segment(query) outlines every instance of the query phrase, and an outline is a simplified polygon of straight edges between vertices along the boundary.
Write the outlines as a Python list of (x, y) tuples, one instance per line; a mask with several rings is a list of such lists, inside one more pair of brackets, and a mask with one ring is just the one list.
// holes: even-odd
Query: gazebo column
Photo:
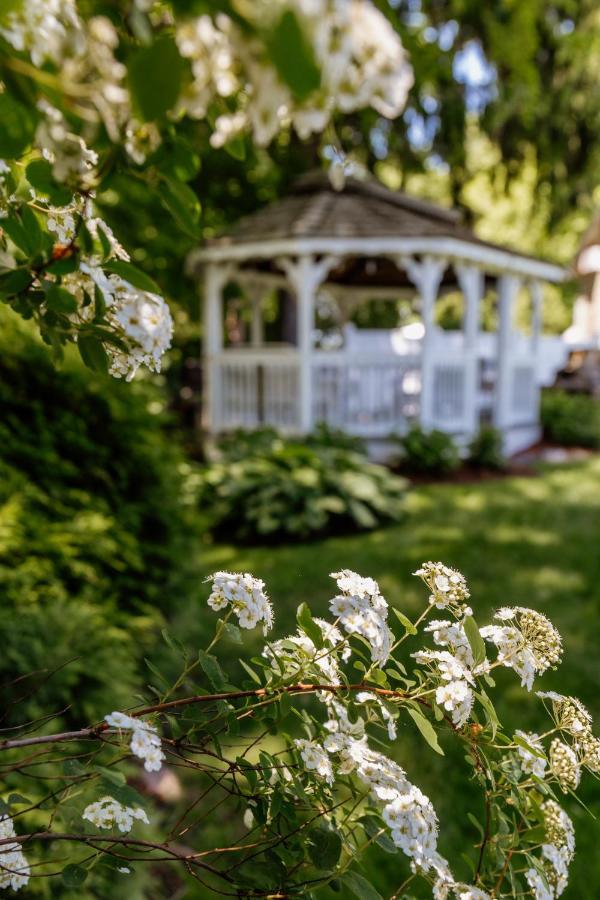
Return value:
[(411, 258), (401, 258), (399, 264), (405, 268), (409, 278), (417, 289), (421, 300), (421, 314), (424, 331), (421, 354), (420, 424), (426, 432), (435, 428), (434, 403), (434, 349), (435, 305), (441, 280), (447, 264), (445, 259), (426, 255), (420, 263)]
[(464, 299), (464, 308), (463, 329), (465, 368), (464, 377), (464, 395), (465, 424), (468, 435), (474, 435), (479, 430), (479, 412), (477, 402), (478, 372), (478, 346), (480, 305), (483, 297), (484, 283), (484, 273), (479, 269), (473, 266), (462, 265), (454, 267)]
[(532, 305), (531, 334), (531, 347), (533, 359), (536, 365), (536, 377), (537, 375), (537, 366), (539, 358), (540, 344), (542, 329), (543, 293), (542, 285), (539, 281), (535, 280), (530, 283), (530, 293)]
[(222, 292), (225, 285), (231, 276), (233, 268), (231, 265), (219, 265), (210, 263), (205, 267), (204, 288), (204, 356), (205, 360), (203, 401), (203, 428), (212, 435), (218, 433), (220, 426), (221, 396), (221, 382), (218, 358), (223, 348), (223, 311)]
[(317, 262), (312, 255), (302, 255), (294, 261), (288, 258), (279, 260), (279, 264), (283, 269), (296, 297), (297, 309), (298, 386), (299, 407), (298, 412), (298, 428), (301, 433), (308, 433), (312, 430), (313, 424), (312, 370), (313, 366), (313, 333), (315, 321), (315, 300), (319, 287), (326, 278), (328, 273), (339, 261), (334, 257), (325, 257)]
[(512, 323), (514, 302), (520, 286), (520, 279), (513, 275), (505, 274), (499, 278), (498, 289), (498, 309), (497, 356), (497, 370), (494, 405), (494, 425), (503, 432), (511, 426), (511, 392), (512, 372), (511, 347), (513, 334)]

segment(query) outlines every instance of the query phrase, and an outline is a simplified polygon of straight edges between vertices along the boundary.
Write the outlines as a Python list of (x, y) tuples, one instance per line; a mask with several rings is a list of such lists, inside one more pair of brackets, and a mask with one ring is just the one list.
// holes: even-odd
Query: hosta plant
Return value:
[[(166, 633), (173, 654), (183, 654), (182, 674), (169, 686), (154, 666), (154, 697), (125, 711), (107, 712), (104, 720), (67, 733), (53, 733), (47, 722), (24, 724), (20, 734), (13, 729), (0, 744), (0, 754), (6, 790), (0, 829), (0, 887), (17, 889), (59, 877), (80, 896), (97, 896), (97, 882), (108, 865), (115, 880), (133, 878), (136, 867), (150, 866), (158, 882), (174, 866), (190, 896), (319, 897), (334, 889), (342, 897), (376, 898), (380, 896), (360, 868), (361, 857), (374, 843), (397, 855), (395, 897), (476, 900), (525, 897), (550, 900), (563, 894), (575, 848), (574, 828), (562, 802), (576, 791), (584, 771), (600, 772), (600, 742), (593, 734), (591, 716), (577, 698), (538, 689), (537, 679), (562, 662), (561, 636), (543, 614), (520, 606), (497, 609), (490, 625), (477, 625), (464, 576), (441, 563), (426, 562), (416, 573), (425, 585), (424, 607), (414, 621), (384, 600), (377, 582), (348, 570), (334, 572), (328, 619), (314, 618), (306, 603), (298, 608), (296, 633), (273, 639), (274, 610), (262, 582), (248, 574), (215, 573), (207, 599), (218, 618), (213, 641), (193, 658)], [(471, 813), (480, 835), (475, 847), (466, 837), (463, 854), (449, 860), (443, 853), (445, 822), (437, 820), (436, 803), (420, 790), (429, 754), (440, 754), (454, 741), (466, 759), (464, 775), (480, 789), (482, 802)], [(508, 669), (525, 692), (532, 691), (549, 714), (544, 733), (530, 733), (513, 721), (500, 725), (495, 709), (495, 678), (499, 669)], [(185, 787), (180, 810), (167, 814), (135, 791), (145, 770), (152, 777), (178, 772)], [(263, 633), (264, 647), (248, 661), (241, 659), (241, 676), (222, 669), (216, 652), (220, 640), (256, 643), (255, 629)], [(396, 761), (408, 726), (423, 745), (404, 768)], [(214, 818), (226, 824), (228, 840), (214, 844)]]
[(389, 472), (385, 467), (371, 463), (364, 455), (335, 446), (275, 440), (269, 448), (249, 455), (245, 458), (213, 463), (199, 477), (199, 503), (215, 532), (240, 540), (303, 538), (325, 533), (336, 533), (350, 528), (369, 529), (385, 523), (400, 520), (404, 513), (405, 481)]

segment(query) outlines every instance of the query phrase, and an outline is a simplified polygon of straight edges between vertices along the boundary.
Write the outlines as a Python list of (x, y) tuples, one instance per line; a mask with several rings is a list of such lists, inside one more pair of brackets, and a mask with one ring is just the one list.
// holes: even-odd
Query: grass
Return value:
[[(482, 624), (497, 605), (528, 605), (547, 614), (560, 630), (565, 646), (565, 660), (557, 672), (548, 674), (536, 686), (579, 695), (600, 725), (600, 457), (581, 464), (540, 469), (539, 477), (501, 479), (470, 485), (436, 485), (417, 488), (409, 496), (407, 521), (393, 528), (312, 543), (295, 543), (276, 548), (206, 545), (202, 552), (202, 567), (207, 575), (217, 569), (246, 570), (265, 579), (276, 610), (276, 637), (292, 630), (297, 604), (306, 599), (315, 614), (325, 614), (333, 586), (327, 574), (346, 566), (377, 579), (388, 601), (410, 615), (421, 609), (425, 595), (419, 581), (410, 575), (424, 559), (439, 559), (464, 572), (471, 586), (473, 613)], [(417, 765), (411, 757), (423, 749), (407, 731), (399, 736), (399, 756), (412, 778), (429, 793), (441, 816), (442, 850), (459, 856), (460, 848), (472, 851), (477, 834), (466, 822), (466, 811), (480, 814), (479, 801), (470, 792), (460, 757), (433, 760), (427, 753)], [(577, 805), (566, 804), (575, 821), (579, 850), (565, 898), (591, 899), (600, 896), (600, 856), (595, 852), (600, 835), (600, 785), (587, 776), (582, 796), (599, 818), (595, 821)], [(506, 727), (541, 727), (545, 721), (535, 696), (525, 696), (511, 672), (498, 680), (503, 695), (497, 704)], [(389, 896), (403, 879), (398, 857), (368, 859), (368, 873), (384, 896)], [(191, 640), (201, 641), (206, 622), (203, 609), (181, 610), (177, 627)]]

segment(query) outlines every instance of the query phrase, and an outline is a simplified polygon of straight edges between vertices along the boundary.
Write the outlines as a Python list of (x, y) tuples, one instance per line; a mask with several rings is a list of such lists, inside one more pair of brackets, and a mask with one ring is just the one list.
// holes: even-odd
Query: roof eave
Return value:
[(359, 255), (364, 256), (418, 254), (429, 254), (472, 263), (483, 268), (490, 273), (500, 273), (505, 272), (556, 283), (564, 282), (573, 276), (567, 269), (547, 261), (522, 255), (506, 248), (450, 237), (402, 237), (341, 238), (337, 237), (301, 238), (285, 238), (256, 242), (252, 241), (215, 243), (192, 252), (188, 259), (189, 272), (193, 272), (206, 263), (242, 262), (255, 259), (314, 254), (323, 255)]

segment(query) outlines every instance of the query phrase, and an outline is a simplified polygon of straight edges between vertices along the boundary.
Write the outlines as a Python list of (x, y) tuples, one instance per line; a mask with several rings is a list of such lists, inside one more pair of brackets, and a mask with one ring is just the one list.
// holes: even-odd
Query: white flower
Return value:
[(424, 563), (414, 574), (422, 579), (430, 590), (429, 602), (437, 608), (442, 609), (448, 609), (460, 617), (472, 614), (466, 603), (470, 596), (464, 575), (440, 562), (428, 562)]
[(545, 879), (538, 870), (532, 867), (525, 872), (525, 877), (535, 899), (536, 900), (554, 900), (554, 892), (550, 890), (549, 886)]
[[(532, 774), (541, 779), (544, 778), (547, 762), (545, 756), (539, 756), (522, 746), (518, 745), (517, 751), (522, 772)], [(526, 742), (531, 749), (543, 754), (544, 750), (540, 737), (535, 733), (529, 733), (518, 730), (514, 733), (525, 742)]]
[(334, 777), (332, 763), (326, 751), (315, 742), (303, 739), (299, 739), (295, 741), (295, 745), (300, 752), (300, 755), (307, 769), (315, 771), (329, 784), (333, 784)]
[(105, 796), (99, 800), (86, 806), (81, 817), (99, 828), (109, 829), (116, 825), (120, 832), (127, 833), (131, 830), (134, 820), (140, 820), (146, 824), (150, 824), (146, 813), (141, 807), (134, 807), (124, 806), (110, 796)]
[(472, 691), (468, 683), (463, 680), (453, 680), (439, 686), (436, 690), (435, 697), (438, 704), (448, 711), (452, 712), (452, 719), (455, 725), (462, 726), (468, 719), (471, 712), (474, 700)]
[[(27, 885), (30, 875), (30, 867), (18, 841), (11, 842), (0, 845), (0, 889), (11, 887), (15, 892)], [(9, 839), (17, 836), (16, 835), (12, 819), (6, 815), (0, 815), (0, 839)]]
[(135, 717), (117, 711), (105, 716), (105, 721), (112, 727), (121, 730), (132, 730), (130, 748), (132, 753), (139, 758), (144, 760), (144, 767), (148, 772), (160, 770), (165, 756), (162, 750), (161, 740), (154, 726)]
[(221, 571), (213, 574), (211, 593), (207, 601), (209, 606), (216, 611), (223, 609), (230, 606), (236, 616), (241, 627), (247, 629), (252, 629), (262, 622), (265, 635), (273, 624), (273, 612), (271, 604), (265, 592), (265, 586), (263, 581), (255, 578), (248, 573), (230, 573)]
[(330, 610), (340, 621), (342, 628), (351, 634), (361, 635), (370, 644), (372, 661), (384, 664), (389, 657), (393, 640), (393, 635), (387, 624), (387, 603), (381, 594), (377, 582), (369, 578), (364, 578), (349, 570), (330, 574), (336, 581), (341, 593), (330, 601)]

